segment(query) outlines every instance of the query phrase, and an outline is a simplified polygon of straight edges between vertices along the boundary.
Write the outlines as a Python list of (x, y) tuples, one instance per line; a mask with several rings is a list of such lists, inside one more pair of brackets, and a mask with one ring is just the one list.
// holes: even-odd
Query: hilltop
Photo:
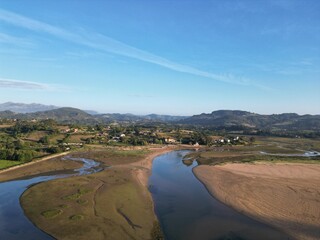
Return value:
[(282, 130), (320, 130), (320, 115), (299, 115), (295, 113), (272, 114), (270, 115), (262, 115), (245, 111), (235, 110), (218, 110), (211, 113), (204, 113), (187, 118), (179, 121), (180, 124), (196, 125), (214, 128), (224, 128), (232, 130), (241, 129), (259, 129)]
[(17, 119), (30, 120), (35, 119), (40, 120), (47, 119), (51, 119), (55, 120), (60, 123), (76, 123), (87, 124), (110, 123), (115, 122), (124, 123), (147, 122), (172, 122), (184, 119), (187, 117), (182, 116), (160, 115), (156, 114), (142, 115), (136, 115), (128, 113), (127, 114), (113, 113), (98, 114), (96, 111), (88, 110), (83, 110), (75, 108), (69, 107), (57, 107), (52, 105), (32, 104), (14, 103), (9, 102), (0, 104), (0, 119)]
[[(4, 111), (0, 111), (0, 119), (19, 119), (30, 120), (35, 119), (39, 120), (48, 119), (53, 119), (60, 123), (66, 123), (70, 124), (74, 123), (87, 124), (120, 123), (130, 124), (137, 123), (168, 123), (178, 125), (188, 125), (214, 129), (218, 130), (237, 131), (249, 131), (258, 130), (275, 132), (280, 131), (320, 131), (320, 115), (299, 115), (295, 113), (287, 113), (267, 115), (238, 110), (220, 110), (209, 113), (203, 113), (198, 115), (194, 115), (190, 117), (184, 116), (158, 115), (158, 114), (141, 115), (113, 113), (98, 114), (93, 111), (87, 111), (69, 107), (58, 108), (42, 111), (34, 111), (37, 109), (55, 107), (38, 104), (23, 104), (5, 103), (0, 105), (0, 109), (4, 109)], [(20, 106), (20, 112), (14, 110), (14, 106)], [(28, 110), (33, 112), (21, 113)]]

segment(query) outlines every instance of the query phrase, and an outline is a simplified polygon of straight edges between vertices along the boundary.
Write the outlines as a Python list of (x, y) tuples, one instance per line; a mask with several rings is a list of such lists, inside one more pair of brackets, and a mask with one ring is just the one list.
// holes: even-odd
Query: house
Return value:
[(175, 139), (171, 138), (165, 138), (165, 143), (169, 143), (168, 144), (172, 143), (176, 143), (177, 141)]
[(108, 141), (110, 142), (120, 142), (120, 137), (114, 137), (110, 140)]

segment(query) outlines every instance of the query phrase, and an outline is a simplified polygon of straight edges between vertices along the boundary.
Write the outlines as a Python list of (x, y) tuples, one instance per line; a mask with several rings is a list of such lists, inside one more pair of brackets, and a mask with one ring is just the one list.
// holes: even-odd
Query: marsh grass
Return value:
[(70, 218), (69, 219), (74, 221), (83, 220), (84, 218), (84, 216), (79, 214), (75, 215), (70, 216)]
[[(127, 232), (136, 239), (151, 239), (151, 232), (155, 219), (153, 206), (151, 198), (146, 189), (142, 188), (140, 184), (132, 174), (133, 166), (121, 167), (113, 166), (113, 163), (116, 165), (130, 163), (143, 159), (147, 151), (138, 149), (132, 150), (130, 149), (123, 153), (118, 150), (90, 151), (88, 152), (76, 153), (72, 155), (86, 158), (98, 160), (103, 164), (112, 166), (90, 176), (82, 176), (63, 179), (58, 179), (35, 185), (27, 190), (21, 198), (21, 202), (27, 216), (40, 228), (52, 235), (58, 239), (105, 239), (104, 233), (108, 235), (108, 239), (128, 239)], [(63, 209), (62, 215), (53, 219), (40, 218), (39, 215), (47, 209)], [(110, 219), (107, 225), (105, 219)], [(68, 205), (65, 209), (61, 205)], [(154, 239), (164, 239), (159, 237)], [(160, 234), (154, 234), (156, 237)]]
[[(267, 138), (259, 137), (257, 142), (250, 146), (228, 146), (211, 148), (198, 152), (194, 152), (186, 156), (184, 162), (186, 164), (191, 164), (189, 158), (197, 161), (199, 165), (218, 165), (228, 163), (256, 163), (260, 162), (275, 163), (303, 163), (320, 164), (320, 157), (286, 156), (280, 154), (302, 154), (305, 151), (311, 151), (309, 150), (317, 151), (319, 144), (319, 140), (302, 139), (294, 138)], [(272, 154), (278, 154), (280, 155), (266, 155), (260, 153), (264, 152)]]
[(61, 214), (62, 214), (63, 211), (59, 209), (49, 209), (51, 210), (47, 210), (41, 213), (42, 216), (48, 219), (51, 218), (53, 218)]
[(81, 194), (77, 193), (76, 193), (62, 197), (63, 200), (75, 200), (80, 198), (81, 196)]
[(79, 188), (81, 189), (78, 189), (78, 193), (82, 195), (87, 193), (91, 192), (91, 190), (83, 188)]
[(77, 192), (73, 194), (72, 194), (62, 197), (63, 200), (74, 200), (78, 199), (83, 195), (88, 193), (92, 191), (91, 190), (82, 188), (79, 188)]

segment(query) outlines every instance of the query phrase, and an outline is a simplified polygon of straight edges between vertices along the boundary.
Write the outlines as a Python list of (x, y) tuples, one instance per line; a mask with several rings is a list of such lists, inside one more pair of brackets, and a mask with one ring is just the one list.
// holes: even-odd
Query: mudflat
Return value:
[(212, 195), (222, 202), (232, 207), (238, 211), (253, 218), (277, 228), (287, 233), (296, 239), (314, 240), (319, 239), (320, 233), (320, 165), (316, 164), (268, 163), (257, 163), (253, 164), (237, 163), (229, 163), (222, 165), (208, 166), (202, 165), (195, 168), (194, 173), (205, 185)]
[(21, 198), (21, 203), (27, 216), (41, 229), (58, 239), (157, 239), (161, 233), (153, 207), (152, 198), (148, 190), (147, 186), (153, 159), (158, 155), (173, 150), (172, 148), (145, 148), (141, 149), (131, 148), (133, 149), (109, 150), (96, 150), (73, 154), (74, 157), (83, 157), (93, 159), (99, 162), (106, 168), (102, 171), (91, 175), (74, 177), (62, 179), (58, 179), (36, 185), (27, 190)]

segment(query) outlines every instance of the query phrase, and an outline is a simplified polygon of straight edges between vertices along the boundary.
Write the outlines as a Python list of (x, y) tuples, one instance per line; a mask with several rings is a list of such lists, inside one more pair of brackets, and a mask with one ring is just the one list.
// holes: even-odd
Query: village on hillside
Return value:
[(16, 161), (12, 163), (27, 162), (37, 158), (57, 153), (75, 150), (86, 146), (91, 147), (102, 145), (103, 146), (134, 146), (157, 145), (180, 145), (178, 144), (197, 146), (204, 146), (243, 145), (250, 144), (254, 139), (250, 137), (234, 135), (230, 135), (218, 136), (215, 132), (201, 129), (185, 129), (180, 126), (175, 126), (162, 124), (146, 125), (121, 125), (116, 123), (101, 125), (88, 125), (70, 124), (66, 125), (59, 124), (53, 120), (30, 120), (0, 119), (0, 159), (5, 160)]

